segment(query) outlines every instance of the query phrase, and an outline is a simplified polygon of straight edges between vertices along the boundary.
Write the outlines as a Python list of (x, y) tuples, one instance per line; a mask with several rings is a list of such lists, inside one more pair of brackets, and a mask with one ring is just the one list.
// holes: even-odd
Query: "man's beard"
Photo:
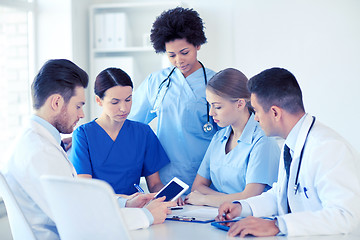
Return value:
[(66, 110), (67, 110), (65, 106), (63, 106), (59, 115), (57, 115), (54, 121), (54, 127), (61, 133), (65, 134), (69, 134), (73, 132), (73, 128), (71, 123), (71, 126), (69, 122), (69, 117)]

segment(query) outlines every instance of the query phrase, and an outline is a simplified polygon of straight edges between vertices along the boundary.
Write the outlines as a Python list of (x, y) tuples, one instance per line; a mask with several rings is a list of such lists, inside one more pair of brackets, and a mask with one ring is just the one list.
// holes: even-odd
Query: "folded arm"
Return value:
[(245, 199), (254, 196), (259, 195), (263, 192), (266, 185), (258, 183), (250, 183), (246, 185), (244, 191), (237, 193), (229, 194), (225, 194), (214, 190), (210, 188), (211, 181), (203, 177), (198, 174), (193, 184), (192, 191), (185, 199), (185, 203), (196, 205), (205, 205), (219, 207), (223, 203), (227, 201), (232, 201), (236, 200)]

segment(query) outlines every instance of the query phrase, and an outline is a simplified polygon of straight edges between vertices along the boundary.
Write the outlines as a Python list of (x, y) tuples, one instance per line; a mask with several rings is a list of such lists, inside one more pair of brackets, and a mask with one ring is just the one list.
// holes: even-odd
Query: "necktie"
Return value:
[(64, 151), (66, 152), (65, 145), (63, 141), (62, 140), (60, 144)]
[(290, 149), (285, 143), (284, 150), (284, 163), (287, 176), (287, 180), (289, 180), (290, 165), (291, 165), (292, 158), (290, 153)]
[[(288, 186), (289, 179), (290, 167), (292, 159), (290, 152), (290, 148), (285, 144), (284, 149), (284, 157), (283, 155), (284, 160), (284, 164), (287, 176), (287, 184)], [(290, 207), (288, 202), (288, 210), (289, 214), (291, 212)]]

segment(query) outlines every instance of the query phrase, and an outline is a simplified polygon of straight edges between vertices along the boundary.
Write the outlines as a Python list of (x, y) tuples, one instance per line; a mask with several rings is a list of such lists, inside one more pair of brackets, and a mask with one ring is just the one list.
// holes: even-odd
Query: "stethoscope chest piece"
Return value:
[(204, 132), (211, 132), (213, 130), (213, 126), (210, 122), (206, 122), (208, 123), (204, 124), (203, 128)]

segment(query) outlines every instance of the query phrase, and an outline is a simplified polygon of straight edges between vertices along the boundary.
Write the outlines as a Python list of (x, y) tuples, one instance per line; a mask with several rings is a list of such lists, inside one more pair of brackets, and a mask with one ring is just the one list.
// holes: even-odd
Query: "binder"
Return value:
[(104, 38), (105, 34), (104, 23), (104, 14), (102, 13), (98, 13), (94, 15), (94, 48), (97, 49), (101, 49), (105, 47), (105, 42)]
[(107, 49), (110, 49), (115, 48), (115, 17), (116, 13), (105, 13), (105, 19), (104, 24), (105, 34), (104, 38), (105, 42), (105, 46), (103, 46)]
[(119, 13), (115, 13), (115, 25), (113, 31), (114, 29), (114, 47), (118, 49), (121, 48), (125, 48), (126, 46), (126, 33), (127, 21), (126, 14), (122, 12), (117, 12)]

